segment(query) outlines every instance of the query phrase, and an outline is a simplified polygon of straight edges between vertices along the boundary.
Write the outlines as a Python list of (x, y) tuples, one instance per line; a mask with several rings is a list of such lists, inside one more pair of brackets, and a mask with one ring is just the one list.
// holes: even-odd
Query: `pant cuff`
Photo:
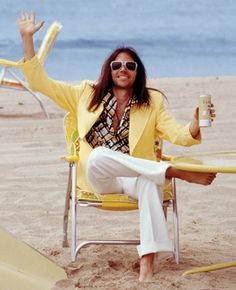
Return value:
[(165, 242), (160, 243), (154, 242), (148, 243), (144, 243), (138, 246), (137, 247), (138, 253), (141, 258), (142, 256), (150, 253), (165, 252), (173, 252), (173, 246), (171, 241), (166, 241), (168, 242), (163, 243)]

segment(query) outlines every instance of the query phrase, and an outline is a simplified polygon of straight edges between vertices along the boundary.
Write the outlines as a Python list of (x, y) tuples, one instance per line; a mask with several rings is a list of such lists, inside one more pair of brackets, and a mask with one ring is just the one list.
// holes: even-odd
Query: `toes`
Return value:
[(208, 177), (207, 178), (207, 183), (208, 185), (212, 183), (214, 180), (216, 176), (216, 173), (210, 173)]

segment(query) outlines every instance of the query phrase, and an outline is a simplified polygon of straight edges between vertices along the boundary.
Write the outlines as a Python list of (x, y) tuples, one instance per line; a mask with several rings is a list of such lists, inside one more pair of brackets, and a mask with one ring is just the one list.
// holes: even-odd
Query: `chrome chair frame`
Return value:
[[(1, 87), (10, 88), (21, 90), (25, 90), (27, 91), (38, 101), (41, 108), (46, 118), (49, 118), (49, 115), (40, 97), (27, 86), (27, 84), (18, 77), (17, 74), (7, 67), (3, 67), (0, 76), (0, 85)], [(13, 78), (13, 80), (5, 78), (5, 77), (7, 74), (11, 75)]]

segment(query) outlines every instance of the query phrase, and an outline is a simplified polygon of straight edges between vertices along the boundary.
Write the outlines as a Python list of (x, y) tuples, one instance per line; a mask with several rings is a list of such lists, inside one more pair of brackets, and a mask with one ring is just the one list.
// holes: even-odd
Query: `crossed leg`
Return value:
[[(149, 280), (153, 274), (153, 265), (155, 253), (161, 251), (171, 251), (171, 244), (168, 237), (168, 234), (163, 212), (161, 207), (162, 199), (161, 187), (164, 185), (166, 178), (178, 178), (193, 183), (208, 185), (212, 183), (216, 175), (213, 173), (201, 173), (181, 170), (173, 168), (167, 163), (156, 163), (158, 162), (143, 159), (135, 158), (119, 152), (116, 152), (104, 147), (98, 147), (92, 151), (88, 161), (88, 167), (87, 175), (90, 182), (96, 191), (103, 193), (116, 192), (124, 192), (139, 200), (140, 224), (140, 239), (141, 243), (138, 247), (138, 251), (141, 258), (140, 263), (140, 275), (139, 280), (144, 281)], [(133, 195), (135, 191), (137, 196)]]

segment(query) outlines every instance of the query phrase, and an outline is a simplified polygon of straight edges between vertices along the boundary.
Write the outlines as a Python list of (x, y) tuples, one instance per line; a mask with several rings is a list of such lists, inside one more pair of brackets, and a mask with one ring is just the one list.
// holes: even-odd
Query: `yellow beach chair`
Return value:
[[(80, 149), (78, 137), (77, 122), (69, 112), (64, 119), (64, 125), (66, 141), (70, 156), (64, 156), (61, 158), (69, 162), (69, 167), (68, 186), (65, 201), (65, 207), (63, 223), (63, 247), (69, 246), (68, 241), (67, 233), (69, 214), (69, 210), (71, 210), (71, 258), (73, 262), (82, 247), (93, 244), (107, 244), (118, 245), (122, 244), (129, 245), (137, 245), (141, 242), (138, 240), (88, 240), (80, 241), (79, 245), (77, 242), (77, 206), (90, 207), (95, 207), (99, 209), (118, 211), (136, 210), (138, 209), (138, 205), (137, 201), (124, 194), (110, 194), (100, 195), (78, 189), (76, 184), (77, 176), (77, 167), (79, 160), (79, 151)], [(172, 179), (172, 183), (165, 187), (164, 192), (164, 198), (163, 207), (166, 218), (167, 216), (167, 209), (172, 207), (173, 211), (173, 221), (174, 243), (174, 249), (173, 253), (177, 264), (179, 263), (179, 228), (177, 207), (176, 192), (175, 179)], [(156, 145), (156, 153), (159, 160), (163, 157), (161, 153), (161, 143), (159, 140)]]
[(64, 270), (45, 257), (35, 250), (24, 243), (18, 240), (12, 235), (6, 231), (0, 228), (0, 290), (51, 290), (57, 281), (67, 279), (67, 276)]
[[(14, 72), (13, 68), (17, 68), (19, 63), (3, 59), (0, 59), (0, 65), (3, 67), (0, 73), (0, 87), (1, 87), (24, 90), (28, 91), (39, 103), (42, 110), (47, 118), (49, 117), (49, 116), (45, 107), (44, 106), (42, 101), (38, 94), (37, 94), (31, 90), (25, 82)], [(44, 38), (37, 54), (41, 63), (44, 64), (45, 61), (51, 49), (62, 26), (61, 24), (57, 22), (53, 22), (52, 24), (47, 31), (47, 32)], [(6, 75), (10, 75), (11, 78), (7, 78)]]

